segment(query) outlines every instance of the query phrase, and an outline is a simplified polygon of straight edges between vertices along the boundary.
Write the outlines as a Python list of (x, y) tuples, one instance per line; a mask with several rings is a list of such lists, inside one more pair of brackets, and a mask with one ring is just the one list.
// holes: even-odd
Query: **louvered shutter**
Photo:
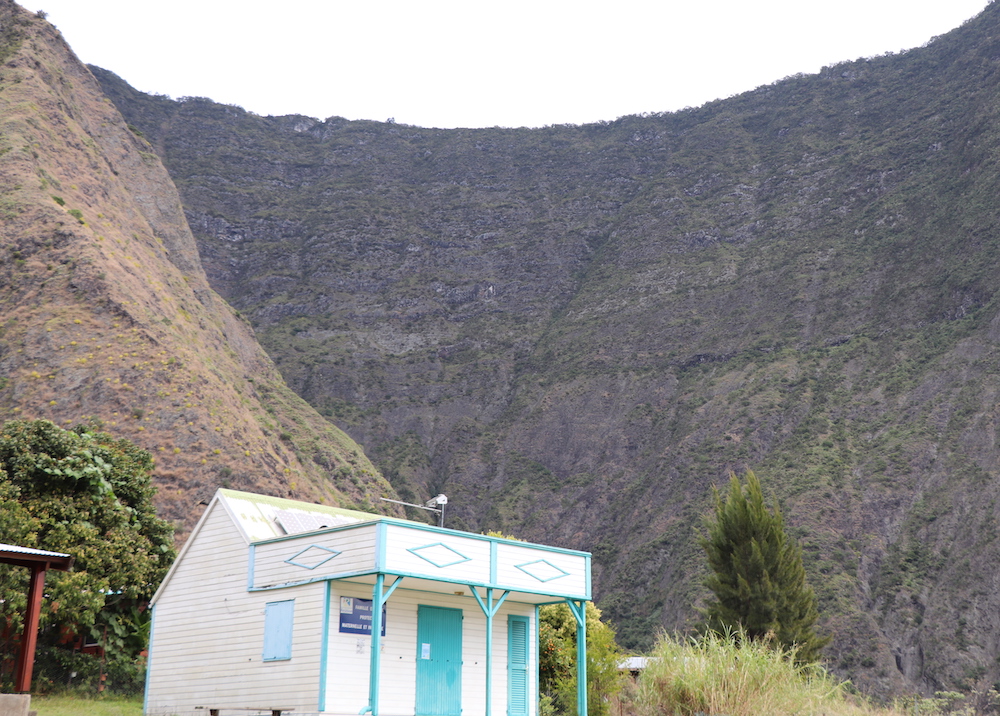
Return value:
[(517, 616), (508, 616), (508, 716), (527, 716), (529, 699), (528, 688), (528, 618)]

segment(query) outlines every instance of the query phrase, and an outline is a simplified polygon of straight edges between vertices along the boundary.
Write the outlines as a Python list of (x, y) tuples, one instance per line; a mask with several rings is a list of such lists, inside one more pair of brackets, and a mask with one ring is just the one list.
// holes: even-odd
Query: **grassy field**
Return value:
[(127, 699), (118, 697), (111, 697), (95, 699), (78, 696), (59, 695), (61, 696), (33, 696), (31, 702), (31, 709), (37, 711), (38, 716), (141, 716), (143, 704), (141, 697)]
[[(755, 641), (735, 642), (713, 634), (696, 641), (663, 637), (657, 646), (649, 666), (641, 675), (637, 686), (636, 711), (641, 716), (720, 714), (734, 716), (905, 716), (902, 709), (880, 708), (851, 693), (847, 685), (835, 679), (818, 665), (796, 665), (782, 652)], [(929, 709), (919, 713), (940, 713)]]

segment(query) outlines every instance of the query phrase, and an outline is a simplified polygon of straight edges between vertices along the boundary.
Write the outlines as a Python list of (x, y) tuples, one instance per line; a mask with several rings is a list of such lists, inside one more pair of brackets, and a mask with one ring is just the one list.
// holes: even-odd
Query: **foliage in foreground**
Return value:
[[(0, 431), (0, 542), (72, 554), (75, 561), (71, 572), (50, 572), (46, 577), (46, 596), (42, 606), (35, 688), (44, 688), (49, 681), (62, 684), (90, 662), (78, 663), (83, 657), (67, 648), (81, 637), (89, 637), (108, 651), (105, 663), (119, 665), (134, 678), (120, 677), (118, 681), (141, 681), (141, 651), (146, 648), (149, 617), (144, 607), (173, 561), (172, 526), (155, 516), (150, 472), (153, 464), (150, 454), (130, 442), (80, 427), (67, 431), (46, 420), (7, 422)], [(0, 564), (0, 591), (6, 596), (0, 605), (0, 620), (11, 633), (20, 633), (28, 586), (28, 569)]]
[(721, 634), (741, 634), (786, 648), (795, 647), (796, 660), (807, 662), (818, 661), (820, 650), (829, 642), (829, 638), (820, 637), (812, 630), (818, 618), (815, 593), (807, 583), (800, 547), (785, 531), (782, 514), (776, 505), (771, 511), (765, 505), (760, 482), (752, 471), (747, 471), (745, 489), (735, 475), (731, 476), (729, 491), (725, 501), (716, 489), (714, 519), (706, 520), (707, 534), (700, 542), (708, 557), (711, 573), (706, 582), (715, 597), (705, 610), (705, 624), (708, 630)]
[(688, 640), (666, 636), (660, 638), (648, 666), (640, 676), (636, 692), (637, 712), (642, 716), (692, 716), (699, 714), (738, 716), (820, 716), (902, 716), (902, 711), (876, 708), (848, 692), (847, 685), (832, 678), (823, 667), (816, 664), (796, 663), (793, 652), (752, 639), (733, 639), (731, 635), (709, 633), (700, 638)]
[[(539, 638), (540, 660), (540, 688), (543, 698), (552, 703), (558, 713), (573, 716), (577, 713), (576, 645), (577, 622), (566, 603), (543, 606), (540, 611)], [(611, 625), (601, 620), (601, 611), (589, 601), (586, 606), (588, 716), (608, 716), (610, 701), (622, 690), (623, 678), (618, 667), (623, 655), (615, 641), (615, 634)]]

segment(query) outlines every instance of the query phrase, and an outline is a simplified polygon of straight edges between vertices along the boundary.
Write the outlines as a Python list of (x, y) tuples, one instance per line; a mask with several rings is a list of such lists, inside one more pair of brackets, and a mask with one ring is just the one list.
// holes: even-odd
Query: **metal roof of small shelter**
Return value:
[(42, 598), (46, 571), (52, 569), (67, 571), (72, 567), (73, 558), (70, 554), (0, 543), (0, 563), (30, 568), (31, 572), (27, 600), (27, 606), (18, 654), (14, 683), (15, 692), (26, 692), (30, 690)]
[(47, 568), (65, 571), (71, 568), (74, 558), (68, 554), (32, 548), (0, 543), (0, 563), (11, 564), (28, 567), (44, 563)]

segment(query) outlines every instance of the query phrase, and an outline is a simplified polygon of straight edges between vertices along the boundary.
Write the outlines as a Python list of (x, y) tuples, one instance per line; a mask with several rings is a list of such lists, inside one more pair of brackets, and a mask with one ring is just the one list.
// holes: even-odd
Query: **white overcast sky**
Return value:
[(395, 121), (427, 127), (537, 126), (610, 120), (630, 113), (670, 111), (730, 96), (799, 72), (814, 73), (825, 65), (915, 47), (954, 28), (983, 9), (989, 0), (585, 0), (246, 0), (20, 0), (28, 10), (44, 10), (83, 61), (112, 70), (139, 90), (173, 96), (203, 96), (265, 115), (297, 114)]

